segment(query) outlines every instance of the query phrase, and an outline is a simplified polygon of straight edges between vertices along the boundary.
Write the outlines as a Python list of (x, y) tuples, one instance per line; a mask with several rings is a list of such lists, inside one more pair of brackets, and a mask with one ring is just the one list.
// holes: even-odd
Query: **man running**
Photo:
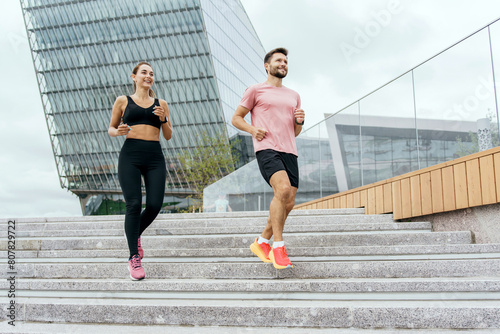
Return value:
[[(298, 93), (282, 85), (282, 80), (286, 77), (288, 70), (288, 50), (284, 48), (277, 48), (267, 53), (264, 59), (264, 66), (268, 74), (268, 78), (266, 82), (253, 85), (246, 89), (241, 101), (232, 118), (232, 123), (235, 127), (252, 135), (254, 148), (260, 171), (267, 183), (273, 188), (274, 196), (270, 204), (268, 222), (262, 233), (249, 248), (264, 262), (272, 263), (276, 269), (293, 268), (285, 247), (282, 234), (286, 218), (294, 205), (299, 182), (299, 174), (297, 160), (297, 151), (295, 138), (301, 132), (304, 121), (305, 114), (301, 107), (300, 97)], [(251, 124), (246, 123), (244, 117), (251, 112)], [(273, 236), (273, 247), (268, 243)]]

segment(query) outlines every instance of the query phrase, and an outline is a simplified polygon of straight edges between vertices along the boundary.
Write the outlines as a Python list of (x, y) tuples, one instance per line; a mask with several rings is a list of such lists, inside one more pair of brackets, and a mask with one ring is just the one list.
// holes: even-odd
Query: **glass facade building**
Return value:
[[(228, 141), (241, 135), (230, 125), (230, 119), (246, 87), (257, 82), (264, 81), (266, 77), (262, 62), (265, 52), (241, 3), (237, 0), (98, 0), (20, 0), (22, 8), (44, 110), (61, 185), (79, 196), (87, 214), (95, 213), (103, 200), (119, 201), (121, 191), (117, 176), (118, 157), (124, 138), (110, 138), (107, 133), (113, 103), (117, 96), (133, 94), (130, 73), (138, 62), (147, 61), (152, 64), (155, 75), (154, 89), (157, 96), (168, 102), (174, 131), (173, 138), (168, 142), (160, 138), (167, 165), (167, 174), (165, 203), (169, 203), (173, 208), (185, 205), (185, 197), (191, 193), (177, 159), (179, 153), (202, 144), (199, 135), (204, 132), (211, 136), (224, 136)], [(243, 163), (251, 159), (252, 149), (244, 146), (252, 143), (242, 136)]]

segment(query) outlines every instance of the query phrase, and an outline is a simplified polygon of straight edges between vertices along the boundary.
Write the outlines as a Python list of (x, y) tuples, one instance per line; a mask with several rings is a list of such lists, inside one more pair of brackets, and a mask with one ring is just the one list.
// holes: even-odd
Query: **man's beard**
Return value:
[(273, 67), (272, 69), (271, 67), (270, 73), (271, 75), (281, 79), (285, 77), (286, 77), (287, 73), (287, 69), (283, 75), (281, 72), (280, 73), (278, 67)]

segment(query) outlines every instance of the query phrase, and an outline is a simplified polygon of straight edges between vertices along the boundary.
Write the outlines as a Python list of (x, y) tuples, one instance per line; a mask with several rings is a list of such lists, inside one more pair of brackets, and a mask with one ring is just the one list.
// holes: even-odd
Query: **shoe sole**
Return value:
[(250, 245), (250, 250), (257, 256), (265, 263), (271, 263), (273, 262), (269, 259), (267, 259), (262, 251), (259, 246), (255, 245), (255, 242)]
[(279, 265), (275, 262), (274, 255), (272, 253), (272, 249), (269, 255), (270, 259), (273, 264), (274, 268), (278, 269), (282, 269), (293, 268), (293, 266), (294, 265), (290, 264), (286, 266)]

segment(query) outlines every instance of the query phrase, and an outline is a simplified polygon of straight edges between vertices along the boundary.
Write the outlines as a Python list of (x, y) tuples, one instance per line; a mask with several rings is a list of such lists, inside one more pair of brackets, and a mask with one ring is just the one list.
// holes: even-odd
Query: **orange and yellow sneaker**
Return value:
[(270, 263), (272, 262), (269, 257), (269, 254), (271, 250), (271, 246), (270, 245), (266, 243), (262, 243), (260, 244), (257, 242), (258, 238), (256, 238), (255, 242), (250, 245), (250, 250), (262, 260), (262, 261), (266, 263)]
[(288, 254), (284, 245), (281, 247), (273, 248), (271, 252), (269, 253), (269, 257), (272, 262), (274, 267), (277, 269), (293, 268), (293, 265), (288, 257)]

